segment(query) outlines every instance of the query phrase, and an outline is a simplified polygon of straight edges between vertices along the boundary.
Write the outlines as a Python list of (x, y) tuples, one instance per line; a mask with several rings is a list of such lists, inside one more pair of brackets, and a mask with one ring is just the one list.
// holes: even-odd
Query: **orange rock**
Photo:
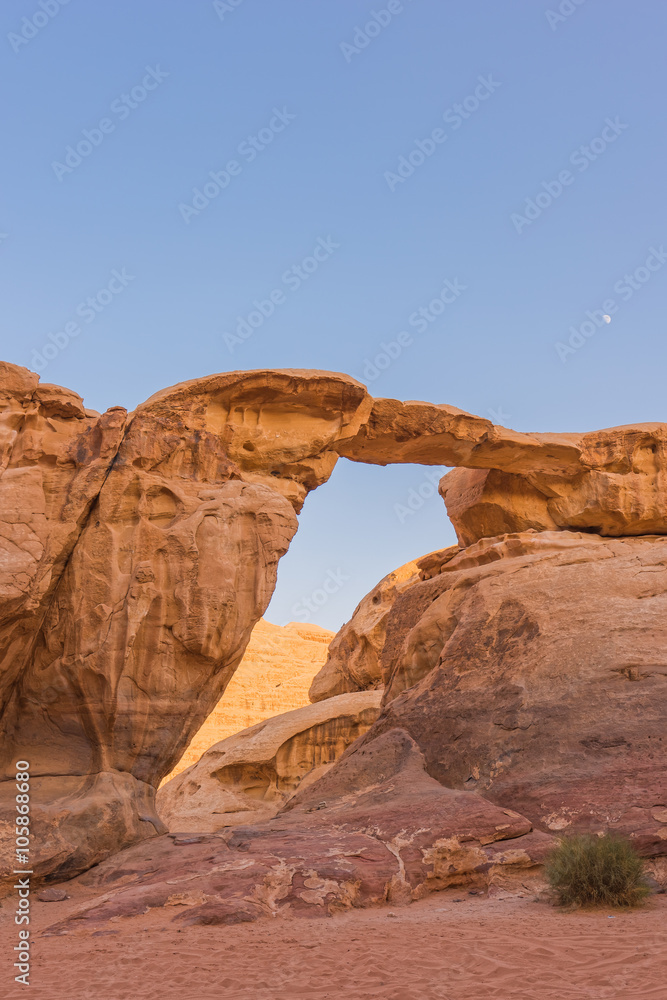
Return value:
[(524, 477), (494, 469), (490, 470), (455, 468), (440, 480), (439, 491), (446, 505), (447, 513), (455, 528), (459, 544), (464, 547), (477, 541), (481, 538), (498, 536), (506, 533), (530, 530), (555, 530), (558, 526), (549, 513), (547, 497)]
[(62, 574), (119, 447), (125, 424), (125, 410), (116, 406), (103, 415), (84, 410), (81, 399), (72, 391), (49, 385), (38, 385), (38, 376), (17, 366), (0, 363), (0, 608), (0, 688), (4, 712), (12, 719), (16, 711), (21, 675), (28, 665), (36, 636)]
[(411, 594), (415, 612), (408, 628), (404, 614), (401, 643), (385, 656), (384, 712), (363, 740), (365, 745), (395, 727), (409, 732), (424, 754), (428, 772), (449, 788), (475, 791), (497, 804), (518, 811), (544, 832), (616, 830), (632, 837), (645, 854), (665, 854), (662, 821), (653, 813), (657, 804), (667, 802), (667, 752), (663, 737), (667, 719), (662, 651), (667, 644), (667, 538), (656, 536), (616, 539), (583, 533), (557, 531), (510, 534), (469, 546), (449, 561), (437, 579), (416, 584), (397, 601), (388, 623)]
[(458, 550), (455, 546), (453, 550), (442, 550), (413, 561), (388, 574), (362, 600), (355, 610), (350, 621), (343, 626), (331, 641), (326, 662), (313, 680), (309, 693), (311, 701), (316, 702), (347, 691), (358, 691), (382, 687), (381, 653), (385, 644), (387, 623), (389, 613), (398, 597), (420, 579), (426, 579), (440, 572), (446, 552), (451, 557)]
[(325, 664), (313, 680), (309, 693), (311, 701), (317, 702), (348, 691), (361, 691), (382, 686), (379, 658), (384, 643), (387, 614), (398, 594), (420, 578), (417, 561), (408, 563), (384, 577), (369, 594), (365, 596), (355, 610), (350, 620), (340, 629), (331, 642)]
[(666, 503), (667, 489), (667, 425), (655, 423), (630, 425), (582, 434), (518, 433), (447, 405), (375, 399), (369, 418), (356, 434), (337, 445), (338, 453), (353, 460), (377, 464), (408, 462), (496, 470), (508, 476), (458, 476), (445, 483), (454, 521), (460, 526), (461, 536), (473, 542), (504, 523), (509, 530), (523, 530), (527, 527), (583, 529), (607, 536), (667, 533)]
[[(667, 493), (667, 428), (659, 423), (610, 429), (579, 436), (582, 466), (574, 475), (562, 475), (556, 469), (549, 471), (541, 460), (534, 470), (522, 475), (493, 468), (489, 470), (455, 469), (441, 479), (440, 489), (461, 544), (470, 544), (484, 537), (523, 530), (584, 529), (605, 536), (638, 535), (667, 532), (665, 497)], [(551, 435), (535, 435), (543, 440)]]
[[(411, 462), (496, 470), (499, 474), (446, 490), (464, 542), (503, 527), (575, 528), (607, 535), (667, 534), (667, 425), (646, 424), (584, 434), (522, 434), (445, 405), (372, 399), (362, 385), (344, 374), (290, 370), (222, 373), (158, 392), (130, 416), (116, 406), (101, 416), (85, 408), (75, 392), (39, 383), (35, 375), (14, 365), (0, 365), (0, 548), (0, 632), (3, 715), (0, 751), (5, 779), (0, 790), (0, 852), (10, 872), (15, 814), (12, 776), (17, 758), (31, 760), (33, 865), (37, 876), (71, 876), (125, 845), (165, 829), (153, 806), (155, 791), (219, 701), (274, 590), (278, 562), (297, 528), (296, 516), (308, 492), (327, 480), (339, 456), (372, 463)], [(615, 622), (626, 621), (623, 595), (635, 595), (639, 580), (659, 581), (663, 555), (651, 569), (644, 559), (658, 544), (636, 539), (637, 561), (612, 560), (621, 575), (610, 581), (584, 538), (569, 585), (584, 608), (569, 655), (576, 658), (591, 633), (630, 656), (625, 640), (632, 634), (645, 660), (664, 638), (651, 614), (662, 599), (630, 602), (647, 626), (643, 640), (630, 626), (620, 634)], [(444, 578), (471, 558), (464, 551), (395, 598), (389, 618), (380, 666), (392, 691), (419, 681), (455, 618), (429, 621), (427, 607), (441, 599)], [(618, 597), (619, 617), (604, 615), (604, 600), (589, 602), (588, 590)], [(533, 558), (535, 594), (555, 559)], [(433, 742), (443, 728), (431, 717)], [(469, 641), (478, 635), (471, 610)], [(423, 641), (412, 643), (414, 628), (422, 629)], [(493, 646), (495, 624), (484, 633)], [(378, 682), (376, 665), (364, 675)]]
[(294, 622), (282, 627), (261, 619), (254, 628), (242, 659), (222, 697), (193, 738), (177, 765), (164, 780), (163, 784), (198, 761), (205, 752), (215, 744), (269, 718), (306, 706), (309, 702), (308, 691), (314, 676), (321, 667), (327, 655), (327, 648), (335, 633), (315, 625)]
[(208, 748), (201, 759), (161, 787), (157, 797), (158, 813), (171, 831), (213, 832), (226, 827), (262, 821), (275, 815), (307, 778), (309, 784), (324, 773), (356, 738), (366, 732), (379, 714), (381, 691), (364, 691), (344, 694), (270, 718), (223, 740)]
[[(281, 813), (275, 818), (213, 834), (179, 831), (127, 849), (67, 885), (72, 897), (84, 888), (87, 897), (73, 915), (48, 929), (53, 934), (100, 926), (106, 921), (148, 912), (149, 908), (175, 907), (173, 922), (195, 925), (228, 924), (268, 917), (327, 916), (349, 909), (388, 903), (401, 905), (448, 887), (516, 886), (523, 892), (555, 838), (532, 830), (530, 821), (513, 810), (499, 807), (476, 793), (446, 788), (426, 772), (419, 748), (406, 732), (395, 729), (365, 744), (352, 744), (340, 760), (315, 782), (302, 783)], [(330, 700), (339, 703), (376, 697), (377, 691), (342, 695)], [(323, 713), (325, 701), (300, 712)], [(91, 900), (90, 889), (100, 894)]]

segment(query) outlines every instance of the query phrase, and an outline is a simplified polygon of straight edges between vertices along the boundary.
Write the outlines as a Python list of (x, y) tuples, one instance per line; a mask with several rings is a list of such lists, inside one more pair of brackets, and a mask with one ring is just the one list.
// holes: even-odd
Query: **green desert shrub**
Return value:
[(606, 834), (602, 836), (580, 835), (564, 838), (548, 857), (545, 866), (545, 873), (549, 884), (560, 904), (574, 906), (638, 906), (651, 891), (646, 880), (644, 864), (629, 840), (614, 834)]

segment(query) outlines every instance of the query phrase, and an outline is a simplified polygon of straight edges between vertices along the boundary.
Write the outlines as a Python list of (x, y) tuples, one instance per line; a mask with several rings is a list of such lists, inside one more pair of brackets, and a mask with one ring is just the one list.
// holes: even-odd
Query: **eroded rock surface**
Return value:
[(439, 575), (443, 565), (459, 548), (454, 547), (444, 550), (438, 550), (406, 564), (385, 576), (359, 603), (349, 622), (345, 623), (331, 641), (326, 662), (313, 680), (309, 693), (312, 701), (318, 701), (346, 691), (355, 691), (382, 688), (383, 682), (382, 657), (386, 642), (388, 620), (396, 621), (396, 616), (391, 614), (394, 605), (405, 592), (411, 591), (417, 582), (427, 580)]
[(325, 664), (314, 678), (310, 690), (310, 698), (314, 703), (348, 691), (359, 691), (381, 687), (380, 655), (384, 644), (387, 614), (397, 596), (419, 578), (418, 561), (413, 561), (386, 575), (360, 602), (349, 621), (338, 631), (330, 644)]
[[(14, 837), (13, 764), (17, 757), (30, 759), (32, 780), (32, 862), (36, 875), (60, 877), (77, 873), (128, 843), (165, 830), (153, 807), (156, 788), (220, 698), (241, 659), (252, 630), (268, 604), (275, 585), (277, 563), (297, 527), (295, 514), (308, 490), (326, 480), (338, 456), (330, 447), (340, 434), (354, 429), (368, 403), (365, 389), (348, 377), (313, 373), (233, 373), (187, 383), (161, 393), (137, 409), (125, 427), (125, 412), (114, 409), (102, 417), (83, 410), (80, 399), (66, 390), (42, 385), (27, 371), (9, 366), (3, 371), (6, 466), (1, 480), (10, 542), (6, 563), (3, 771), (0, 830), (5, 868), (10, 871)], [(23, 527), (27, 515), (36, 523)]]
[(162, 786), (157, 797), (158, 813), (170, 831), (213, 832), (231, 826), (258, 822), (274, 816), (304, 782), (311, 783), (324, 773), (343, 753), (350, 744), (368, 730), (379, 714), (381, 698), (379, 690), (344, 694), (273, 717), (217, 743), (206, 751), (198, 762)]
[(308, 690), (313, 679), (326, 660), (328, 646), (335, 633), (313, 624), (294, 622), (282, 627), (261, 619), (254, 628), (240, 664), (217, 704), (193, 738), (176, 766), (163, 782), (167, 781), (197, 762), (204, 753), (215, 744), (263, 721), (309, 704)]
[(385, 658), (385, 711), (362, 741), (366, 744), (397, 726), (409, 732), (424, 753), (428, 772), (451, 789), (473, 789), (499, 805), (516, 809), (542, 831), (615, 830), (631, 836), (646, 855), (666, 853), (667, 846), (667, 667), (662, 653), (667, 647), (667, 538), (656, 536), (610, 539), (581, 532), (525, 532), (484, 540), (456, 554), (434, 580), (418, 584), (400, 598), (417, 604), (410, 628), (405, 617), (399, 631), (403, 638)]
[[(468, 544), (496, 528), (499, 514), (487, 527), (488, 505), (499, 505), (508, 517), (527, 516), (530, 510), (537, 523), (513, 522), (512, 529), (541, 528), (583, 529), (609, 536), (667, 533), (667, 424), (658, 423), (637, 424), (580, 434), (518, 433), (447, 405), (380, 399), (374, 401), (370, 415), (356, 435), (337, 446), (339, 453), (351, 459), (374, 464), (409, 462), (499, 471), (507, 477), (459, 477), (449, 481), (454, 523), (461, 519), (468, 504), (476, 508), (463, 527)], [(506, 504), (501, 497), (506, 490), (510, 494)], [(469, 500), (463, 496), (474, 484)]]
[(530, 887), (554, 838), (532, 830), (529, 820), (510, 809), (496, 806), (474, 792), (447, 789), (425, 772), (421, 752), (408, 734), (395, 729), (361, 748), (358, 742), (320, 780), (296, 792), (287, 810), (265, 823), (234, 828), (218, 835), (174, 834), (128, 848), (67, 886), (73, 896), (83, 889), (101, 893), (81, 906), (75, 916), (51, 928), (51, 933), (64, 933), (79, 926), (93, 926), (158, 907), (173, 907), (174, 922), (190, 924), (229, 924), (263, 917), (326, 916), (353, 907), (407, 903), (439, 889), (460, 885), (480, 890), (492, 885)]
[[(31, 760), (32, 862), (36, 876), (69, 877), (130, 843), (163, 830), (153, 802), (156, 788), (217, 704), (274, 589), (278, 561), (296, 530), (296, 516), (308, 492), (327, 480), (339, 456), (371, 463), (416, 462), (492, 471), (475, 479), (456, 474), (445, 491), (465, 549), (398, 596), (387, 619), (380, 665), (387, 688), (385, 717), (375, 727), (406, 727), (423, 750), (430, 773), (455, 788), (472, 779), (497, 803), (513, 802), (537, 826), (604, 824), (639, 831), (648, 850), (666, 843), (655, 823), (665, 806), (659, 733), (664, 701), (661, 657), (665, 552), (661, 538), (600, 538), (667, 534), (667, 425), (645, 424), (583, 434), (521, 434), (445, 405), (372, 399), (356, 380), (335, 373), (296, 371), (234, 372), (199, 379), (162, 391), (128, 417), (118, 406), (101, 415), (85, 409), (76, 393), (40, 383), (28, 370), (4, 364), (0, 369), (0, 496), (2, 695), (0, 841), (6, 871), (11, 871), (15, 816), (13, 772), (16, 758)], [(476, 538), (507, 529), (523, 532), (500, 540)]]

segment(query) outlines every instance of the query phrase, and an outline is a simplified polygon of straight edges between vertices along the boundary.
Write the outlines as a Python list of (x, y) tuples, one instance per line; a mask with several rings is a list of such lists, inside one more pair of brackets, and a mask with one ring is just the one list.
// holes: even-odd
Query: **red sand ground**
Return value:
[(150, 911), (147, 915), (113, 921), (97, 932), (83, 929), (63, 936), (42, 936), (39, 930), (61, 919), (73, 910), (73, 902), (33, 904), (34, 956), (29, 989), (13, 983), (11, 950), (15, 940), (8, 900), (3, 901), (0, 917), (0, 997), (29, 997), (33, 1000), (135, 1000), (292, 1000), (296, 998), (350, 1000), (574, 1000), (593, 998), (659, 1000), (667, 999), (667, 896), (654, 897), (643, 910), (564, 913), (529, 898), (476, 898), (460, 890), (440, 893), (407, 907), (349, 912), (330, 919), (278, 919), (234, 926), (177, 928), (170, 920), (181, 908)]

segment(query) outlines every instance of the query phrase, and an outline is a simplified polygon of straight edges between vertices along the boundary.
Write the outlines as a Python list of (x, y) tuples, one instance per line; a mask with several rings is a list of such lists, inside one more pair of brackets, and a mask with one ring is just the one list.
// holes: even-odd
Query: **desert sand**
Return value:
[[(74, 901), (34, 904), (34, 954), (29, 995), (36, 1000), (214, 1000), (290, 1000), (296, 998), (363, 1000), (573, 1000), (587, 998), (665, 1000), (667, 976), (667, 897), (654, 896), (645, 908), (633, 911), (561, 912), (529, 895), (470, 896), (465, 890), (448, 890), (406, 907), (350, 911), (328, 919), (277, 919), (233, 926), (176, 928), (164, 909), (107, 924), (99, 931), (82, 930), (60, 936), (47, 936), (42, 929), (71, 913)], [(11, 950), (13, 929), (4, 913), (1, 933), (3, 964)], [(15, 985), (2, 994), (9, 1000), (26, 995), (25, 987)]]

